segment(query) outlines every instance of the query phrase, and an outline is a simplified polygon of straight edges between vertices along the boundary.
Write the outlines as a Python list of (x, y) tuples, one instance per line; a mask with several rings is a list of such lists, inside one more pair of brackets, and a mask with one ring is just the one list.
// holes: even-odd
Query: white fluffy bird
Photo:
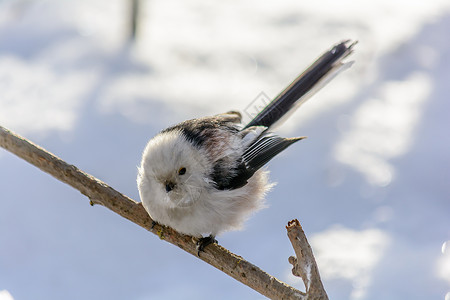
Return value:
[(235, 111), (218, 115), (185, 121), (162, 131), (149, 141), (143, 153), (137, 179), (138, 187), (143, 206), (155, 222), (171, 227), (181, 233), (200, 238), (199, 251), (205, 246), (215, 241), (215, 235), (225, 231), (239, 229), (250, 214), (263, 206), (264, 194), (272, 187), (268, 180), (268, 172), (261, 168), (271, 159), (289, 146), (302, 138), (282, 138), (271, 132), (270, 128), (287, 114), (303, 103), (326, 83), (338, 73), (352, 64), (341, 61), (352, 52), (353, 43), (346, 41), (336, 45), (317, 60), (266, 107), (248, 125), (241, 124), (241, 114)]

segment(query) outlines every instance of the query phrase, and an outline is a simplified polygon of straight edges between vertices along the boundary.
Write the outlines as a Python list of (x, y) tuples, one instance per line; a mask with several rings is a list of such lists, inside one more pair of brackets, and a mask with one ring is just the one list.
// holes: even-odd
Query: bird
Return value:
[(197, 242), (198, 256), (210, 243), (217, 243), (216, 236), (226, 231), (240, 229), (251, 214), (265, 206), (264, 199), (267, 192), (272, 188), (265, 165), (279, 153), (305, 137), (284, 138), (274, 133), (272, 129), (289, 115), (335, 76), (352, 65), (353, 61), (347, 62), (342, 61), (351, 54), (356, 43), (346, 40), (335, 45), (321, 56), (276, 97), (247, 124), (243, 124), (241, 113), (234, 111), (210, 116), (187, 120), (163, 130), (149, 140), (143, 152), (141, 162), (138, 168), (137, 182), (139, 193), (143, 206), (153, 221), (153, 227), (156, 223), (173, 228), (180, 233), (194, 237)]

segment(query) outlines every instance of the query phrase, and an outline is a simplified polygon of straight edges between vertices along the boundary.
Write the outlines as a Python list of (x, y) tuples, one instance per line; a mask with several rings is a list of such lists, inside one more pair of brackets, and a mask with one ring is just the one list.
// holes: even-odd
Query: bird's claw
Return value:
[(200, 256), (200, 252), (203, 252), (205, 247), (211, 244), (217, 243), (217, 241), (213, 235), (208, 235), (210, 236), (200, 238), (196, 243), (197, 255)]
[(155, 226), (157, 223), (157, 222), (153, 220), (151, 226), (151, 228), (149, 229), (153, 230)]

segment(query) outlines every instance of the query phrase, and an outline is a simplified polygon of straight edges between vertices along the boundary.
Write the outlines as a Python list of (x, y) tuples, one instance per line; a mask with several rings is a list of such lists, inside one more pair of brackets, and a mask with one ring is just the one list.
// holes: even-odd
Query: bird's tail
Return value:
[(269, 128), (280, 121), (284, 117), (286, 117), (288, 112), (291, 113), (324, 86), (339, 73), (352, 65), (353, 61), (346, 63), (342, 60), (352, 53), (352, 48), (358, 42), (352, 42), (349, 39), (336, 45), (320, 57), (306, 70), (301, 74), (261, 111), (244, 129), (253, 126), (264, 126)]

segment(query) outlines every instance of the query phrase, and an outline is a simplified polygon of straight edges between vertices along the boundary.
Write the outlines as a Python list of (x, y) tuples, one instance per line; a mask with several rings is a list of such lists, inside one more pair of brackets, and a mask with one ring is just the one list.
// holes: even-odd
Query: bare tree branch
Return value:
[(312, 250), (307, 240), (304, 232), (298, 220), (291, 220), (286, 227), (288, 236), (296, 254), (297, 258), (293, 256), (289, 257), (289, 261), (293, 266), (292, 273), (296, 276), (301, 277), (305, 285), (307, 295), (308, 295), (307, 299), (316, 300), (329, 300), (321, 281), (318, 269)]
[(140, 0), (131, 0), (130, 7), (131, 14), (130, 21), (130, 36), (131, 40), (136, 40), (136, 38), (138, 31), (139, 14), (140, 10)]
[[(157, 235), (162, 239), (177, 246), (198, 258), (196, 245), (190, 236), (183, 235), (170, 228), (157, 224), (152, 228), (152, 221), (142, 205), (110, 187), (105, 183), (69, 164), (40, 147), (0, 126), (0, 146), (63, 182), (78, 190), (90, 199), (92, 204), (100, 204), (151, 232)], [(263, 271), (258, 267), (245, 260), (241, 257), (232, 253), (219, 245), (214, 244), (205, 248), (205, 251), (201, 253), (200, 259), (204, 261), (267, 297), (274, 299), (307, 299), (307, 295), (284, 283)]]

